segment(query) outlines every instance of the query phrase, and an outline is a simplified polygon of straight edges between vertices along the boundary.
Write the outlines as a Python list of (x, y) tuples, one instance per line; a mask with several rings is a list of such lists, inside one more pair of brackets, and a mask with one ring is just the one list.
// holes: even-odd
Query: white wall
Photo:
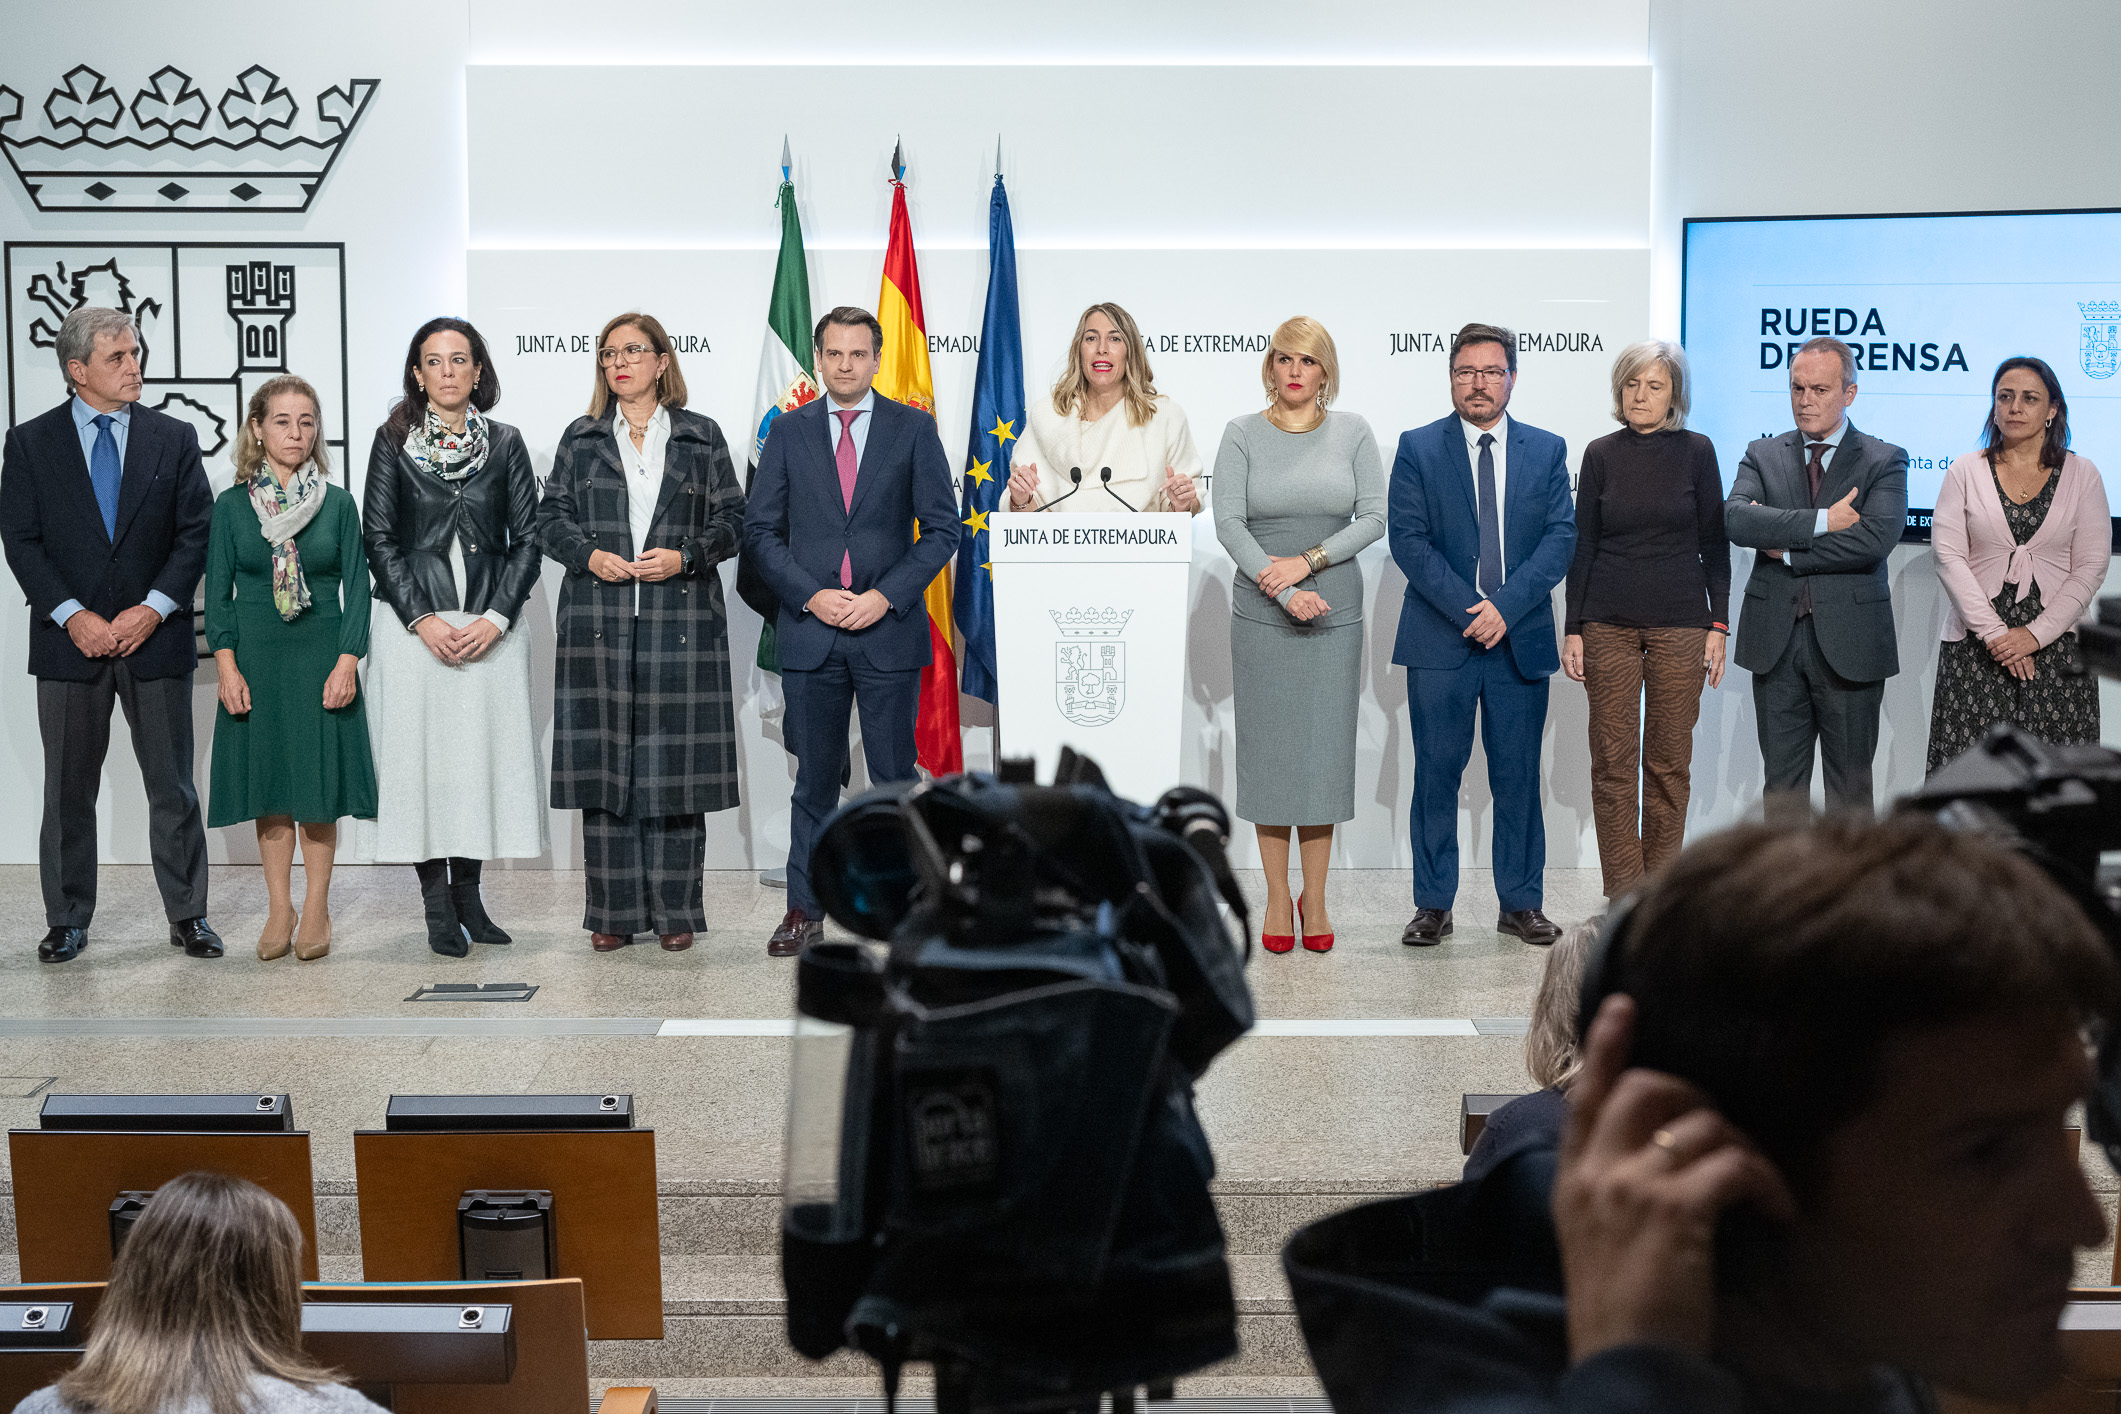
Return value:
[[(9, 241), (162, 240), (346, 243), (348, 410), (358, 460), (393, 396), (409, 332), (427, 316), (465, 309), (465, 216), (463, 67), (468, 53), (465, 0), (366, 0), (358, 7), (268, 5), (255, 0), (201, 0), (178, 7), (138, 0), (114, 0), (98, 8), (92, 30), (67, 6), (10, 5), (0, 50), (0, 81), (25, 96), (25, 111), (34, 113), (65, 72), (86, 61), (128, 102), (164, 64), (186, 71), (211, 105), (255, 62), (276, 72), (307, 118), (316, 93), (353, 78), (380, 78), (380, 86), (307, 214), (49, 214), (38, 212), (11, 172), (0, 172), (0, 238)], [(0, 863), (35, 861), (43, 773), (33, 682), (25, 673), (27, 618), (11, 576), (0, 574), (0, 798), (15, 806), (0, 813)], [(102, 795), (103, 856), (113, 862), (147, 862), (147, 814), (137, 770), (121, 724), (114, 734)], [(215, 704), (211, 667), (194, 680), (199, 784), (204, 797)], [(255, 858), (254, 840), (248, 827), (208, 832), (211, 858)], [(224, 458), (209, 468), (225, 486), (231, 474)]]
[[(942, 0), (791, 27), (784, 12), (652, 0), (614, 16), (567, 0), (396, 0), (331, 10), (230, 0), (171, 8), (121, 0), (99, 9), (93, 46), (63, 8), (13, 8), (0, 73), (32, 106), (84, 54), (127, 96), (165, 62), (186, 69), (212, 99), (251, 61), (276, 69), (299, 99), (351, 77), (381, 78), (378, 97), (307, 215), (45, 216), (1, 173), (0, 236), (9, 241), (158, 240), (345, 241), (351, 422), (357, 455), (394, 389), (405, 334), (431, 313), (567, 303), (541, 288), (516, 297), (482, 281), (511, 255), (590, 252), (598, 298), (619, 294), (625, 269), (592, 253), (631, 247), (714, 280), (770, 249), (779, 134), (794, 139), (811, 249), (872, 298), (890, 140), (905, 135), (933, 323), (972, 333), (977, 268), (992, 140), (1001, 133), (1026, 271), (1027, 364), (1037, 383), (1053, 336), (1028, 328), (1033, 306), (1079, 302), (1076, 290), (1029, 288), (1039, 252), (1275, 252), (1246, 271), (1269, 307), (1339, 300), (1370, 261), (1404, 261), (1405, 302), (1333, 315), (1362, 363), (1345, 405), (1376, 410), (1381, 439), (1443, 402), (1434, 360), (1377, 354), (1363, 341), (1536, 298), (1531, 288), (1497, 289), (1494, 270), (1533, 272), (1541, 257), (1624, 262), (1633, 333), (1677, 330), (1679, 222), (1683, 216), (2095, 205), (2121, 191), (2121, 117), (2080, 74), (2082, 56), (2116, 53), (2121, 12), (2104, 0), (2052, 0), (2009, 17), (1971, 1), (1802, 0), (1768, 9), (1706, 0), (1533, 0), (1496, 13), (1437, 0), (1356, 0), (1307, 8), (1172, 0), (1087, 28), (1074, 10)], [(1899, 551), (1893, 569), (1907, 671), (1889, 687), (1882, 787), (1902, 790), (1919, 777), (1936, 606), (1926, 551)], [(20, 608), (0, 613), (0, 797), (21, 803), (0, 820), (0, 862), (33, 860), (41, 765)], [(1362, 747), (1377, 788), (1347, 843), (1351, 863), (1400, 862), (1410, 752), (1387, 649), (1374, 644)], [(1706, 699), (1696, 761), (1696, 820), (1730, 819), (1758, 789), (1745, 675)], [(1558, 683), (1548, 744), (1550, 845), (1556, 864), (1591, 860), (1580, 690)], [(699, 362), (725, 426), (745, 421), (763, 300), (730, 297), (729, 332)], [(1169, 361), (1205, 446), (1249, 390), (1236, 368)], [(123, 745), (106, 775), (106, 858), (145, 861), (145, 808)], [(1520, 410), (1582, 442), (1599, 419), (1542, 401), (1589, 370), (1529, 365)], [(580, 390), (533, 398), (543, 375), (520, 369), (502, 411), (548, 448)], [(1227, 788), (1210, 662), (1187, 773)], [(937, 356), (945, 444), (957, 449), (970, 356)], [(1390, 625), (1398, 576), (1374, 551), (1369, 569), (1373, 636)], [(1194, 581), (1196, 638), (1213, 637), (1218, 576), (1206, 548)], [(1466, 842), (1484, 852), (1485, 793), (1476, 757), (1466, 791)], [(1460, 288), (1437, 284), (1465, 246), (1519, 253), (1516, 265), (1468, 258)], [(785, 811), (785, 776), (753, 766), (752, 801)], [(213, 710), (210, 673), (197, 687), (202, 782)], [(215, 857), (252, 857), (245, 830), (210, 841)], [(771, 852), (775, 830), (763, 821), (731, 843)], [(750, 626), (738, 617), (736, 657), (748, 657)]]

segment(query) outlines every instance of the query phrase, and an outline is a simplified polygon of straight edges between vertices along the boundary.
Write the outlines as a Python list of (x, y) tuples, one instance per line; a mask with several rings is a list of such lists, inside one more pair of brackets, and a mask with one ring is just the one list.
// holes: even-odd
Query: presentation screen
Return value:
[(2121, 211), (1699, 220), (1686, 221), (1682, 335), (1694, 378), (1689, 425), (1713, 439), (1727, 487), (1749, 441), (1793, 428), (1787, 388), (1789, 358), (1806, 340), (1827, 333), (1845, 341), (1857, 357), (1859, 394), (1848, 415), (1859, 429), (1904, 447), (1910, 455), (1908, 538), (1925, 540), (1944, 471), (1956, 457), (1980, 448), (1995, 367), (2012, 355), (2038, 356), (2054, 369), (2068, 403), (2073, 450), (2101, 467), (2111, 506), (2121, 501)]

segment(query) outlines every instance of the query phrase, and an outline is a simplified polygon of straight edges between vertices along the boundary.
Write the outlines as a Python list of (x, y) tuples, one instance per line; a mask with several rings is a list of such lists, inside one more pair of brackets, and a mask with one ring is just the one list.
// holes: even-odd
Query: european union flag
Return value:
[(964, 533), (958, 552), (954, 612), (964, 651), (961, 691), (991, 703), (996, 699), (996, 649), (988, 516), (1001, 506), (1009, 474), (1009, 443), (1019, 436), (1024, 424), (1023, 365), (1012, 223), (1003, 178), (997, 172), (990, 203), (990, 273), (975, 384), (971, 427), (964, 482)]

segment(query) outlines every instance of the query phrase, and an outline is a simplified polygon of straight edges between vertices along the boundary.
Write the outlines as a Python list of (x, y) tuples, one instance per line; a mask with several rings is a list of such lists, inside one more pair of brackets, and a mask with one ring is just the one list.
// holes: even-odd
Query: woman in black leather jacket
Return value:
[(414, 863), (420, 880), (431, 949), (464, 957), (471, 942), (505, 944), (512, 940), (486, 913), (478, 887), (483, 859), (543, 856), (547, 848), (546, 817), (531, 707), (529, 646), (521, 615), (541, 569), (534, 529), (539, 487), (518, 429), (486, 418), (500, 393), (482, 337), (466, 320), (439, 317), (420, 327), (407, 350), (403, 396), (373, 441), (363, 504), (363, 531), (377, 596), (395, 611), (397, 624), (378, 616), (371, 652), (367, 697), (380, 785), (373, 858)]

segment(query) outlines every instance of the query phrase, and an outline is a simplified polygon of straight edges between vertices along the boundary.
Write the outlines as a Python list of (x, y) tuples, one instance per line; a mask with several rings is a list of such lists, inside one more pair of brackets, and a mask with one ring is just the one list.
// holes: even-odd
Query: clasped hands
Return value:
[[(1270, 558), (1269, 564), (1254, 577), (1260, 590), (1271, 599), (1313, 574), (1308, 563), (1302, 556)], [(1307, 622), (1330, 611), (1331, 607), (1316, 591), (1303, 590), (1293, 594), (1285, 610), (1299, 621)]]
[(2041, 645), (2028, 627), (2014, 627), (1985, 641), (1985, 645), (1996, 663), (2020, 681), (2032, 681), (2036, 674), (2036, 666), (2033, 660)]
[(66, 619), (64, 628), (75, 645), (84, 655), (91, 658), (128, 656), (140, 648), (164, 621), (152, 607), (142, 604), (127, 608), (110, 621), (87, 609), (79, 609)]
[(437, 614), (430, 614), (416, 621), (413, 630), (438, 660), (450, 666), (459, 666), (480, 660), (501, 635), (501, 630), (485, 617), (474, 617), (461, 628), (453, 628)]
[(818, 591), (807, 603), (808, 611), (822, 622), (844, 631), (859, 631), (879, 621), (892, 607), (887, 598), (874, 589), (857, 594), (847, 589), (833, 587)]
[(593, 550), (587, 564), (588, 571), (608, 584), (628, 581), (657, 582), (676, 576), (683, 566), (683, 556), (679, 550), (664, 548), (648, 550), (635, 560), (627, 561), (606, 550)]

